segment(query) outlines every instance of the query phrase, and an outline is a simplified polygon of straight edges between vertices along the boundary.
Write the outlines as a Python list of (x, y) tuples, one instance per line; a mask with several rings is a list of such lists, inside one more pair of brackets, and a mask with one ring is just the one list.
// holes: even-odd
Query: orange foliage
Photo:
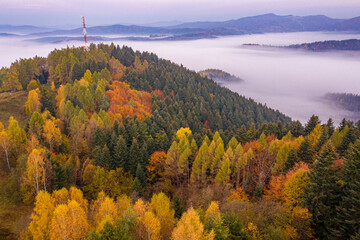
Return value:
[(165, 97), (162, 91), (157, 89), (156, 88), (153, 92), (156, 97), (160, 97), (163, 101)]
[(116, 81), (110, 86), (111, 90), (107, 91), (106, 94), (110, 100), (110, 107), (108, 111), (109, 116), (114, 120), (118, 114), (123, 118), (126, 116), (134, 117), (132, 116), (137, 115), (140, 120), (144, 120), (146, 116), (152, 115), (151, 94), (144, 91), (138, 91), (130, 88), (130, 86), (124, 82)]
[(249, 200), (247, 195), (246, 195), (241, 187), (239, 187), (235, 190), (232, 190), (229, 197), (227, 199), (228, 202), (236, 200), (237, 201), (244, 201), (248, 202)]
[(278, 175), (280, 176), (273, 176), (270, 181), (268, 188), (269, 189), (265, 189), (264, 194), (265, 192), (264, 196), (268, 198), (272, 198), (278, 200), (282, 200), (283, 195), (282, 192), (284, 187), (285, 181), (285, 177), (282, 175)]
[(336, 159), (331, 167), (335, 167), (342, 166), (344, 162), (343, 163), (343, 159), (337, 159), (337, 161)]
[(245, 153), (250, 149), (251, 149), (255, 152), (259, 152), (263, 150), (264, 150), (264, 146), (259, 142), (257, 140), (253, 140), (253, 141), (246, 143), (243, 148), (244, 153)]
[(309, 171), (309, 168), (307, 164), (303, 162), (301, 162), (297, 164), (290, 170), (284, 175), (274, 176), (271, 179), (268, 188), (269, 189), (265, 189), (265, 197), (273, 198), (277, 200), (283, 200), (283, 191), (285, 183), (298, 171), (296, 170), (302, 169), (308, 171)]
[(149, 161), (149, 165), (147, 166), (146, 167), (149, 173), (149, 180), (151, 181), (155, 181), (159, 179), (163, 176), (164, 172), (165, 162), (167, 158), (167, 154), (163, 151), (155, 151), (150, 157)]
[(269, 144), (273, 141), (277, 139), (277, 137), (273, 134), (269, 135), (267, 135), (266, 138), (266, 142)]

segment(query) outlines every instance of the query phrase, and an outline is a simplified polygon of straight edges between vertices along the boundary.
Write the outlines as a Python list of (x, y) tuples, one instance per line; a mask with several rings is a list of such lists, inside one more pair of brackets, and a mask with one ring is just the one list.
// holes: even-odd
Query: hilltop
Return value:
[(218, 69), (208, 69), (198, 72), (201, 76), (210, 78), (216, 82), (221, 85), (224, 83), (229, 82), (243, 82), (244, 80), (231, 74)]

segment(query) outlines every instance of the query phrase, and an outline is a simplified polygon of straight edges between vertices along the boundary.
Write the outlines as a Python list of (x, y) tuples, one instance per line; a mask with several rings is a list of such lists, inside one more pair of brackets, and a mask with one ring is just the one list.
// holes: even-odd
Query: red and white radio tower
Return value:
[(83, 23), (83, 36), (85, 44), (83, 47), (83, 48), (87, 50), (88, 49), (87, 42), (87, 34), (86, 30), (85, 17), (83, 16), (81, 16)]

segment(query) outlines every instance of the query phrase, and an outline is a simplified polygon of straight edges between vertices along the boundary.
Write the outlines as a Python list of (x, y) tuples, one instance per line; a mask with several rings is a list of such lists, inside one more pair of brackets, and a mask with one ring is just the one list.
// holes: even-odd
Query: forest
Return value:
[(345, 109), (352, 112), (360, 112), (360, 96), (356, 94), (344, 93), (327, 93), (323, 98), (324, 100), (329, 102), (330, 104), (334, 104), (338, 106), (343, 109)]
[(356, 39), (347, 39), (349, 40), (334, 41), (336, 40), (328, 41), (324, 41), (308, 43), (298, 44), (287, 46), (287, 48), (301, 49), (304, 50), (316, 52), (329, 51), (359, 51), (360, 49), (360, 40)]
[(0, 70), (0, 235), (0, 239), (141, 239), (146, 240), (217, 239), (360, 239), (360, 121), (355, 123), (345, 119), (336, 128), (331, 118), (324, 124), (314, 114), (304, 126), (298, 121), (293, 121), (285, 115), (218, 85), (212, 80), (150, 53), (134, 51), (130, 47), (100, 44), (91, 44), (88, 50), (81, 48), (54, 49), (48, 56), (19, 60)]

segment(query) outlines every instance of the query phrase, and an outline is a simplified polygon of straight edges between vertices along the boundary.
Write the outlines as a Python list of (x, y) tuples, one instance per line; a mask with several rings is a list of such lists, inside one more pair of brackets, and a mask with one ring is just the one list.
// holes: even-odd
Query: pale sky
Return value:
[(141, 24), (152, 23), (162, 21), (180, 21), (184, 22), (193, 21), (213, 21), (235, 19), (243, 17), (269, 13), (274, 13), (280, 15), (298, 15), (298, 16), (322, 14), (336, 18), (349, 18), (360, 16), (360, 0), (125, 0), (24, 0), (0, 0), (0, 24), (6, 24), (19, 25), (26, 24), (48, 26), (81, 26), (81, 21), (80, 16), (85, 15), (89, 26), (121, 23), (132, 24)]

